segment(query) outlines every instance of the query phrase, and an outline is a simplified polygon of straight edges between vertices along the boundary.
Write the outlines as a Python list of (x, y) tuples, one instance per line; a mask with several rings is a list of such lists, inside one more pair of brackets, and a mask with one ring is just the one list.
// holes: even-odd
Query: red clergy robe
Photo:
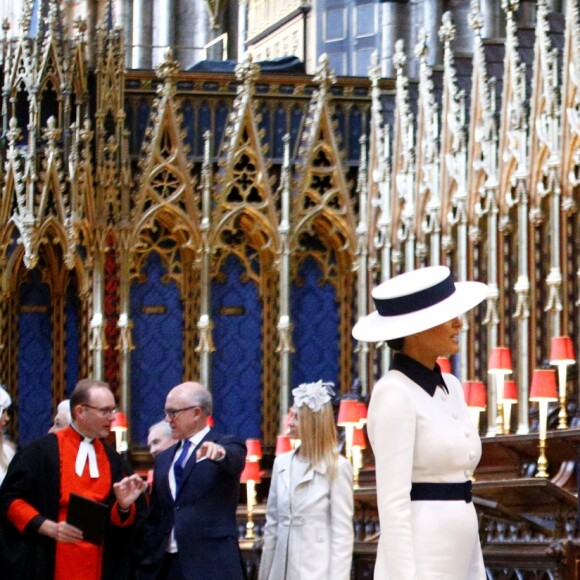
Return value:
[[(112, 481), (110, 464), (103, 445), (98, 439), (93, 442), (99, 471), (99, 478), (90, 478), (88, 460), (80, 477), (75, 472), (76, 457), (82, 438), (73, 428), (69, 427), (57, 433), (60, 467), (60, 496), (58, 510), (58, 521), (66, 520), (70, 494), (74, 493), (98, 502), (106, 502), (111, 492)], [(100, 580), (102, 573), (102, 563), (103, 547), (82, 541), (75, 543), (57, 542), (55, 563), (54, 580), (82, 579), (87, 580)], [(30, 521), (40, 513), (25, 500), (17, 499), (9, 507), (7, 517), (22, 534)], [(134, 521), (136, 510), (134, 504), (128, 514), (120, 515), (115, 501), (110, 513), (111, 524), (120, 527), (130, 526)]]

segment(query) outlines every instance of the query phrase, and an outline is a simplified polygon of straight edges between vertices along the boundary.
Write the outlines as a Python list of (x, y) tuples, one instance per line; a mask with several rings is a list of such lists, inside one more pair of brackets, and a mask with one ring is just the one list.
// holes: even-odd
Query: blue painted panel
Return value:
[(30, 272), (28, 281), (20, 287), (20, 298), (23, 309), (18, 322), (19, 339), (18, 350), (18, 392), (19, 444), (24, 445), (36, 438), (46, 434), (51, 423), (52, 401), (52, 328), (50, 316), (50, 293), (48, 285), (42, 282), (40, 272), (35, 270)]
[[(182, 342), (183, 322), (183, 308), (178, 287), (173, 281), (165, 285), (161, 279), (164, 273), (164, 269), (158, 254), (151, 253), (145, 266), (146, 282), (142, 284), (134, 282), (131, 288), (131, 317), (134, 323), (133, 339), (136, 349), (132, 351), (131, 366), (132, 401), (132, 444), (145, 447), (149, 426), (162, 419), (165, 400), (167, 393), (170, 389), (183, 381), (183, 346)], [(148, 306), (165, 306), (166, 312), (159, 314), (146, 313), (142, 310)]]
[(261, 118), (259, 125), (259, 129), (263, 130), (264, 133), (263, 142), (270, 144), (270, 148), (272, 148), (272, 143), (271, 145), (272, 137), (272, 129), (270, 125), (270, 113), (269, 109), (265, 105), (263, 101), (262, 101), (258, 112)]
[(351, 109), (349, 121), (348, 125), (349, 129), (348, 158), (349, 161), (356, 162), (360, 160), (360, 139), (363, 129), (362, 124), (363, 118), (360, 109), (356, 106)]
[(243, 266), (233, 254), (225, 261), (224, 270), (227, 280), (223, 283), (212, 283), (212, 315), (214, 322), (214, 342), (216, 349), (212, 357), (212, 391), (214, 402), (214, 412), (215, 426), (220, 431), (246, 438), (261, 438), (261, 409), (262, 377), (261, 354), (261, 306), (258, 299), (258, 292), (253, 282), (242, 282)]
[(303, 286), (292, 285), (291, 304), (291, 312), (294, 325), (294, 332), (293, 336), (295, 349), (292, 366), (292, 388), (303, 382), (311, 382), (321, 379), (338, 384), (339, 370), (339, 313), (335, 290), (330, 284), (319, 286), (320, 270), (315, 260), (310, 258), (305, 260), (299, 273), (304, 282)]
[(67, 293), (67, 299), (65, 305), (65, 362), (66, 366), (65, 371), (65, 397), (69, 398), (71, 393), (79, 379), (80, 342), (79, 329), (79, 301), (76, 292), (76, 285), (69, 285)]
[(188, 100), (185, 100), (182, 107), (183, 121), (183, 126), (185, 130), (185, 143), (190, 147), (190, 154), (197, 155), (201, 155), (203, 151), (195, 150), (194, 133), (195, 119), (195, 115), (192, 103)]
[(207, 102), (203, 102), (198, 110), (198, 118), (197, 127), (192, 127), (192, 130), (196, 130), (196, 153), (201, 156), (203, 153), (204, 147), (203, 136), (206, 131), (211, 131), (211, 111)]
[(346, 135), (346, 128), (345, 113), (341, 106), (336, 106), (333, 116), (333, 119), (336, 123), (336, 134), (340, 139), (343, 149), (348, 146)]
[(302, 110), (297, 104), (292, 110), (291, 119), (290, 135), (291, 137), (291, 158), (296, 150), (302, 126), (303, 115)]
[(229, 112), (228, 108), (226, 104), (222, 102), (217, 107), (215, 115), (214, 132), (214, 154), (218, 155), (222, 143), (223, 135), (228, 117)]
[(143, 142), (144, 136), (149, 123), (150, 111), (150, 107), (146, 100), (142, 100), (137, 110), (137, 120), (136, 133), (137, 141), (136, 145), (139, 150)]
[(284, 108), (281, 104), (276, 110), (274, 116), (274, 129), (273, 142), (271, 148), (273, 158), (281, 161), (283, 158), (284, 147), (283, 138), (287, 131), (286, 113)]

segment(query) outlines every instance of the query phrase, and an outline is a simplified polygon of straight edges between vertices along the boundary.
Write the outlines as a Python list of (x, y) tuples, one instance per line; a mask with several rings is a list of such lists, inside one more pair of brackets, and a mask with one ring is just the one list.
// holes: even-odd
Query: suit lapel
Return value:
[[(183, 477), (180, 489), (177, 495), (180, 495), (186, 484), (186, 481), (196, 465), (197, 465), (196, 456), (197, 451), (202, 444), (206, 441), (215, 441), (216, 438), (212, 430), (210, 430), (201, 441), (197, 444), (189, 458), (187, 462), (183, 473)], [(210, 461), (205, 459), (202, 461)]]
[(173, 500), (172, 494), (169, 485), (169, 472), (179, 445), (176, 444), (158, 457), (155, 472), (155, 479), (159, 478), (159, 488), (161, 492), (172, 500)]

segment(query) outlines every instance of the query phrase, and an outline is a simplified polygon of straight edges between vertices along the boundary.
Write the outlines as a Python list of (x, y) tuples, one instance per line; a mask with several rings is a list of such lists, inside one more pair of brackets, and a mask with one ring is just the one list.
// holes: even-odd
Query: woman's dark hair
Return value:
[(402, 350), (404, 345), (404, 337), (402, 338), (398, 338), (386, 341), (387, 346), (392, 350), (396, 352), (398, 352)]

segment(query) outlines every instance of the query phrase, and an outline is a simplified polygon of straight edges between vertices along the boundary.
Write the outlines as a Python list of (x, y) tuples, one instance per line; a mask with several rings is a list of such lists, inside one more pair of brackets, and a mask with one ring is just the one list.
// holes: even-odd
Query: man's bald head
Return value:
[(176, 386), (170, 391), (168, 396), (172, 394), (185, 402), (189, 405), (199, 406), (206, 416), (210, 416), (213, 410), (212, 397), (209, 391), (200, 382), (188, 381)]
[(207, 426), (207, 418), (212, 414), (212, 398), (210, 393), (204, 386), (197, 382), (184, 382), (170, 390), (166, 399), (165, 408), (166, 420), (171, 427), (173, 438), (181, 440), (189, 438)]

